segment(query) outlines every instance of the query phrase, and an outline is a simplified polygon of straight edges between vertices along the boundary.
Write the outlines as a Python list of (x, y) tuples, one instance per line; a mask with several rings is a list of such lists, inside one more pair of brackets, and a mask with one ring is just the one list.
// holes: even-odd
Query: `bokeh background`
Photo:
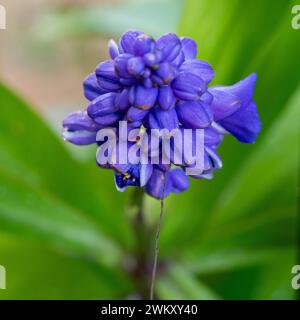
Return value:
[[(170, 31), (196, 39), (199, 47), (199, 58), (207, 60), (217, 70), (214, 83), (231, 84), (252, 72), (257, 72), (258, 78), (255, 96), (263, 126), (257, 142), (252, 145), (243, 145), (228, 136), (220, 149), (224, 165), (212, 181), (193, 181), (188, 192), (168, 197), (160, 244), (160, 266), (155, 295), (161, 299), (297, 299), (297, 292), (291, 288), (291, 267), (299, 262), (299, 218), (297, 214), (297, 193), (299, 157), (300, 80), (300, 31), (291, 28), (291, 9), (297, 1), (243, 0), (31, 0), (24, 2), (13, 0), (1, 0), (7, 11), (7, 29), (0, 33), (0, 265), (5, 266), (7, 273), (7, 290), (0, 290), (0, 299), (114, 299), (143, 298), (148, 289), (155, 228), (159, 212), (159, 202), (146, 196), (143, 204), (144, 224), (137, 222), (132, 190), (120, 195), (115, 189), (112, 174), (95, 166), (95, 147), (80, 148), (68, 145), (60, 137), (61, 120), (68, 112), (84, 107), (86, 103), (82, 94), (82, 80), (102, 60), (107, 58), (106, 42), (111, 38), (117, 39), (128, 28), (138, 28), (156, 37)], [(141, 256), (147, 264), (140, 266)]]

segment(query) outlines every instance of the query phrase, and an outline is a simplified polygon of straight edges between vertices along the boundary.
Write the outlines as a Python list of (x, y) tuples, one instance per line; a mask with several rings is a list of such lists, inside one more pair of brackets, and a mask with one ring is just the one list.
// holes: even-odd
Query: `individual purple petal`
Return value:
[(171, 62), (177, 57), (180, 52), (182, 47), (181, 42), (179, 38), (176, 34), (172, 33), (168, 33), (160, 37), (157, 41), (157, 47), (160, 51), (162, 55), (162, 60)]
[(141, 32), (134, 30), (130, 30), (126, 32), (121, 36), (119, 43), (120, 52), (123, 53), (127, 53), (134, 54), (134, 45), (137, 38), (141, 33)]
[(131, 90), (130, 93), (130, 100), (131, 104), (137, 108), (144, 110), (150, 109), (155, 103), (158, 95), (158, 89), (156, 88), (149, 88), (149, 89), (139, 85)]
[(115, 70), (117, 75), (122, 78), (132, 78), (132, 76), (128, 71), (128, 61), (134, 57), (130, 54), (125, 53), (118, 55), (115, 59)]
[(174, 168), (176, 169), (172, 169), (169, 173), (169, 178), (171, 181), (171, 192), (178, 193), (180, 193), (188, 189), (190, 184), (188, 178), (183, 170), (179, 168)]
[(111, 40), (113, 39), (109, 40), (108, 46), (109, 50), (109, 54), (111, 58), (111, 59), (115, 59), (119, 54), (119, 49), (117, 43), (113, 40)]
[(84, 81), (83, 84), (84, 90), (84, 94), (86, 98), (90, 101), (91, 101), (98, 97), (98, 96), (108, 92), (100, 87), (96, 76), (95, 73), (91, 73)]
[(153, 87), (153, 81), (149, 78), (147, 78), (143, 80), (143, 84), (145, 88), (149, 89)]
[(129, 78), (120, 78), (119, 80), (121, 85), (124, 87), (124, 86), (127, 87), (135, 85), (137, 83), (137, 79), (135, 77), (131, 77)]
[(131, 75), (138, 76), (142, 75), (145, 71), (145, 65), (142, 58), (140, 57), (134, 57), (128, 60), (127, 70)]
[(198, 179), (205, 179), (209, 180), (213, 179), (213, 172), (211, 171), (209, 172), (198, 175), (191, 175), (191, 178)]
[(133, 50), (135, 55), (139, 56), (143, 56), (147, 53), (153, 52), (155, 48), (155, 42), (153, 38), (145, 34), (141, 34), (135, 39)]
[(163, 86), (164, 84), (164, 82), (162, 78), (157, 75), (153, 74), (152, 73), (151, 80), (152, 82), (158, 86)]
[(186, 100), (198, 100), (201, 96), (206, 90), (206, 85), (205, 81), (200, 78), (192, 73), (188, 73), (180, 72), (176, 78), (172, 81), (171, 85), (174, 93), (179, 99)]
[(173, 108), (167, 111), (165, 111), (158, 107), (155, 108), (155, 109), (150, 112), (148, 119), (148, 126), (152, 129), (167, 129), (170, 131), (179, 127), (179, 123), (177, 115), (175, 109)]
[(77, 131), (69, 131), (65, 130), (62, 134), (64, 139), (76, 145), (87, 145), (91, 144), (96, 143), (96, 137), (97, 133), (83, 130)]
[(79, 145), (86, 145), (91, 144), (96, 142), (97, 131), (101, 129), (101, 126), (98, 125), (88, 116), (86, 111), (77, 111), (79, 112), (74, 112), (69, 115), (65, 118), (63, 122), (63, 126), (64, 130), (62, 134), (64, 139), (74, 144)]
[(196, 59), (197, 53), (197, 46), (196, 42), (192, 39), (187, 37), (182, 37), (181, 39), (182, 49), (184, 56), (186, 60), (192, 59)]
[(118, 76), (116, 75), (115, 70), (114, 63), (112, 60), (108, 60), (99, 64), (96, 69), (96, 74), (98, 81), (99, 84), (102, 89), (108, 91), (115, 91), (120, 89), (121, 87)]
[(102, 116), (94, 118), (94, 121), (98, 124), (102, 126), (109, 126), (114, 124), (119, 120), (122, 118), (122, 112), (114, 112), (116, 113), (111, 113), (104, 116)]
[(219, 125), (236, 137), (240, 141), (246, 143), (253, 143), (255, 140), (261, 128), (261, 125), (256, 106), (252, 100), (255, 83), (257, 78), (256, 74), (251, 74), (250, 76), (231, 86), (220, 86), (212, 87), (210, 90), (214, 97), (212, 107), (215, 119)]
[(151, 196), (157, 198), (155, 199), (160, 199), (163, 197), (167, 197), (171, 191), (171, 181), (168, 177), (168, 173), (165, 173), (158, 169), (153, 169), (153, 172), (150, 179), (146, 185), (145, 187), (145, 191)]
[(152, 67), (156, 65), (160, 62), (160, 57), (156, 54), (152, 53), (148, 53), (146, 54), (145, 54), (143, 58), (143, 62), (149, 67)]
[(117, 94), (115, 101), (115, 105), (117, 106), (119, 110), (123, 111), (129, 108), (130, 104), (129, 99), (129, 90), (124, 88), (122, 92)]
[(180, 102), (176, 105), (176, 109), (179, 121), (182, 123), (185, 128), (192, 129), (201, 128), (205, 128), (209, 126), (213, 120), (212, 111), (211, 113), (210, 107), (198, 101), (191, 101), (187, 102)]
[(107, 115), (114, 112), (118, 111), (118, 107), (116, 106), (115, 101), (117, 94), (115, 93), (108, 93), (98, 97), (97, 99), (93, 100), (89, 106), (88, 105), (87, 111), (89, 116), (94, 119), (95, 118)]
[(253, 143), (256, 139), (259, 132), (261, 128), (261, 124), (257, 110), (256, 104), (254, 102), (250, 102), (249, 104), (239, 109), (234, 113), (228, 117), (223, 119), (219, 121), (219, 124), (234, 136), (240, 141), (244, 143)]
[(209, 93), (213, 95), (213, 100), (211, 106), (215, 121), (219, 121), (229, 116), (235, 112), (241, 107), (241, 103), (239, 98), (235, 95), (231, 94), (230, 92), (221, 90), (217, 87), (213, 87), (209, 89)]
[(249, 104), (252, 101), (253, 97), (255, 84), (257, 79), (257, 75), (254, 73), (231, 86), (215, 86), (210, 88), (210, 92), (216, 90), (225, 92), (237, 97), (240, 101), (241, 105), (242, 108)]
[(223, 139), (223, 135), (218, 132), (212, 127), (211, 126), (209, 127), (204, 129), (204, 141), (205, 145), (210, 146), (219, 146)]
[(141, 121), (148, 115), (149, 111), (149, 110), (150, 109), (146, 110), (139, 109), (135, 107), (130, 107), (127, 112), (127, 120), (131, 122)]
[(153, 172), (153, 166), (150, 164), (141, 164), (140, 167), (140, 186), (143, 187), (148, 183), (149, 179), (150, 179)]
[(161, 63), (155, 72), (155, 76), (156, 75), (162, 79), (164, 84), (168, 84), (174, 79), (176, 75), (176, 71), (174, 67), (169, 63), (167, 62), (163, 62), (165, 63)]
[(167, 85), (165, 85), (159, 88), (159, 90), (158, 99), (160, 107), (164, 110), (168, 110), (173, 107), (174, 107), (176, 100), (173, 93), (172, 89)]
[(214, 148), (213, 148), (206, 146), (205, 145), (205, 150), (211, 162), (212, 167), (217, 170), (222, 168), (222, 161), (220, 157)]
[(173, 64), (171, 65), (177, 68), (185, 61), (185, 57), (183, 52), (181, 50), (180, 52), (174, 60), (171, 60), (173, 61), (169, 63)]
[(213, 95), (207, 91), (205, 92), (201, 95), (201, 96), (200, 100), (198, 100), (207, 105), (211, 105), (211, 104), (213, 100)]
[(198, 60), (192, 59), (193, 60), (188, 60), (183, 63), (180, 67), (180, 71), (183, 72), (191, 73), (199, 77), (204, 80), (207, 84), (213, 80), (214, 76), (214, 71), (210, 65), (206, 62), (202, 60)]
[(74, 112), (68, 115), (63, 121), (63, 128), (71, 131), (84, 130), (90, 131), (97, 132), (101, 127), (94, 122), (93, 119), (90, 118), (85, 110), (79, 110), (81, 111)]

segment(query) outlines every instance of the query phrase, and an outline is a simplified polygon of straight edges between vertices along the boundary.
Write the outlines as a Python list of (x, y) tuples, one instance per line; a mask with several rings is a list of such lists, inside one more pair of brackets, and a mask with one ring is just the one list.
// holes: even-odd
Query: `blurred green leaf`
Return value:
[(0, 299), (105, 299), (109, 298), (114, 299), (123, 298), (130, 294), (132, 289), (131, 284), (121, 272), (111, 268), (108, 269), (67, 255), (63, 252), (56, 251), (46, 246), (9, 236), (0, 235), (0, 263), (5, 266), (6, 270), (7, 284), (7, 290), (0, 290)]
[(273, 188), (281, 184), (289, 188), (292, 194), (295, 183), (291, 184), (286, 182), (286, 177), (293, 177), (298, 165), (299, 147), (300, 92), (300, 87), (288, 104), (283, 110), (278, 120), (274, 123), (269, 131), (265, 134), (265, 138), (260, 143), (255, 152), (244, 164), (232, 179), (220, 196), (215, 204), (215, 209), (214, 214), (221, 219), (229, 219), (236, 215), (243, 214), (248, 211), (268, 193), (272, 192)]
[[(122, 211), (126, 197), (119, 195), (113, 195), (110, 190), (114, 187), (110, 172), (98, 169), (96, 165), (87, 165), (74, 160), (68, 153), (61, 142), (44, 123), (29, 107), (0, 83), (0, 129), (1, 157), (0, 170), (29, 185), (32, 189), (46, 192), (66, 203), (70, 206), (82, 211), (86, 218), (100, 230), (116, 240), (123, 246), (128, 247), (133, 239), (129, 229), (129, 225), (126, 221)], [(11, 207), (18, 201), (18, 197), (11, 198)], [(1, 182), (5, 190), (5, 183)]]
[[(192, 181), (188, 193), (169, 197), (166, 202), (166, 211), (161, 239), (161, 254), (166, 259), (171, 256), (178, 261), (182, 261), (185, 267), (197, 273), (224, 298), (254, 298), (258, 295), (260, 276), (265, 273), (271, 264), (277, 264), (277, 273), (282, 273), (286, 287), (290, 286), (285, 266), (280, 267), (282, 259), (287, 256), (293, 256), (297, 249), (297, 213), (296, 194), (297, 164), (299, 152), (299, 115), (300, 107), (299, 82), (300, 66), (297, 61), (300, 54), (299, 34), (290, 27), (291, 9), (295, 1), (274, 2), (270, 0), (262, 1), (246, 1), (237, 0), (229, 1), (187, 0), (179, 31), (182, 36), (189, 36), (197, 40), (199, 51), (198, 57), (211, 63), (216, 72), (215, 84), (230, 84), (255, 71), (258, 75), (255, 97), (262, 122), (262, 130), (256, 143), (252, 145), (243, 145), (231, 137), (227, 137), (219, 150), (224, 165), (221, 171), (216, 173), (213, 181)], [(282, 298), (291, 296), (288, 289), (277, 295)], [(297, 260), (287, 259), (290, 264), (295, 264)], [(268, 297), (277, 296), (269, 290)], [(272, 7), (272, 15), (267, 13)], [(244, 277), (250, 277), (248, 283)], [(238, 284), (244, 282), (244, 287)]]
[(9, 231), (19, 235), (37, 236), (41, 239), (61, 248), (67, 249), (74, 253), (89, 257), (97, 261), (112, 265), (116, 265), (121, 260), (121, 253), (117, 246), (100, 233), (89, 220), (80, 212), (74, 208), (70, 207), (60, 200), (48, 193), (37, 190), (22, 182), (0, 171), (0, 212), (1, 230)]
[(214, 291), (199, 280), (189, 271), (184, 267), (178, 264), (172, 263), (169, 267), (165, 274), (160, 277), (157, 282), (157, 292), (158, 296), (162, 299), (177, 299), (204, 300), (215, 300), (220, 298)]
[(230, 250), (225, 250), (218, 252), (211, 253), (207, 255), (200, 256), (195, 260), (189, 260), (185, 257), (184, 264), (187, 268), (198, 274), (212, 274), (214, 273), (230, 271), (255, 265), (264, 265), (274, 263), (279, 263), (283, 256), (295, 251), (295, 248), (286, 247), (278, 248), (254, 248), (256, 249), (240, 248), (237, 247)]

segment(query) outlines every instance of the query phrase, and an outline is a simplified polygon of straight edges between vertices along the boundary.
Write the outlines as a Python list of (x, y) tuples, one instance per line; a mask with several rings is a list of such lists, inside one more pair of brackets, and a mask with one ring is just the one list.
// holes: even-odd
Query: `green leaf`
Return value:
[(25, 236), (36, 237), (53, 245), (83, 256), (88, 255), (96, 261), (110, 265), (117, 265), (120, 261), (122, 257), (121, 251), (112, 241), (108, 239), (79, 211), (69, 206), (49, 193), (44, 192), (37, 190), (22, 182), (0, 171), (0, 212), (1, 230)]
[(237, 248), (239, 247), (228, 250), (225, 250), (217, 252), (207, 254), (207, 255), (198, 256), (197, 259), (191, 259), (185, 258), (183, 263), (187, 268), (197, 274), (209, 274), (232, 271), (241, 268), (260, 265), (273, 264), (279, 263), (283, 256), (295, 252), (295, 248), (286, 247), (280, 248), (256, 248), (252, 249), (244, 248)]
[[(126, 197), (114, 191), (113, 180), (110, 172), (97, 168), (96, 164), (91, 163), (87, 164), (81, 163), (72, 158), (63, 146), (62, 139), (56, 136), (34, 112), (22, 101), (0, 84), (0, 138), (1, 148), (0, 153), (1, 159), (0, 170), (19, 181), (22, 187), (22, 182), (27, 184), (34, 190), (38, 190), (47, 193), (79, 211), (85, 215), (87, 220), (102, 232), (114, 239), (121, 245), (127, 248), (132, 245), (132, 235), (122, 210)], [(16, 198), (11, 201), (10, 205), (15, 207)], [(5, 183), (1, 183), (6, 190)], [(53, 208), (53, 212), (60, 209)], [(9, 206), (7, 200), (5, 206)], [(35, 208), (37, 214), (39, 208)]]
[(0, 264), (4, 266), (6, 270), (6, 290), (0, 290), (0, 299), (89, 299), (117, 299), (124, 298), (130, 294), (132, 290), (132, 285), (121, 272), (113, 268), (105, 268), (87, 261), (70, 256), (64, 252), (55, 250), (46, 246), (42, 246), (38, 243), (24, 240), (10, 236), (0, 235)]
[(230, 219), (239, 215), (244, 214), (254, 207), (259, 201), (274, 189), (277, 185), (284, 185), (284, 188), (289, 188), (292, 194), (295, 184), (292, 179), (290, 183), (286, 181), (286, 177), (293, 177), (298, 165), (299, 128), (300, 110), (299, 106), (300, 102), (300, 87), (299, 89), (288, 104), (277, 121), (273, 124), (271, 129), (265, 134), (265, 138), (260, 143), (255, 152), (245, 163), (221, 194), (216, 204), (214, 213), (218, 219)]
[(169, 267), (165, 274), (162, 275), (158, 280), (156, 285), (157, 287), (157, 292), (158, 296), (162, 299), (171, 299), (208, 300), (215, 300), (220, 298), (214, 291), (199, 280), (189, 271), (185, 268), (178, 264), (172, 263)]

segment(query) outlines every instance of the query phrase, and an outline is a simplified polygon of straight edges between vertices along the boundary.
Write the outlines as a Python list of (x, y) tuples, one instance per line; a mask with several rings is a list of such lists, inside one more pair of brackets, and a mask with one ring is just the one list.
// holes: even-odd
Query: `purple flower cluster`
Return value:
[[(86, 109), (70, 114), (63, 122), (63, 135), (66, 140), (78, 145), (84, 145), (96, 143), (96, 135), (100, 129), (108, 127), (117, 127), (120, 120), (127, 120), (129, 124), (129, 130), (138, 128), (149, 129), (193, 129), (204, 129), (204, 172), (192, 178), (201, 178), (212, 179), (213, 171), (221, 168), (222, 164), (221, 159), (216, 150), (222, 141), (224, 134), (229, 133), (244, 143), (253, 143), (258, 135), (261, 126), (253, 96), (256, 79), (256, 74), (252, 74), (239, 82), (231, 86), (215, 86), (207, 88), (214, 77), (214, 70), (207, 62), (197, 59), (197, 46), (194, 40), (185, 37), (181, 38), (173, 33), (165, 34), (157, 40), (143, 33), (136, 31), (128, 31), (122, 35), (118, 44), (111, 40), (109, 44), (109, 52), (111, 59), (103, 62), (98, 65), (94, 73), (90, 74), (84, 81), (84, 95), (90, 102)], [(166, 197), (170, 192), (179, 193), (189, 188), (189, 181), (184, 171), (184, 166), (140, 164), (128, 165), (108, 166), (114, 170), (117, 189), (123, 191), (129, 186), (143, 187), (148, 194), (157, 198)]]

